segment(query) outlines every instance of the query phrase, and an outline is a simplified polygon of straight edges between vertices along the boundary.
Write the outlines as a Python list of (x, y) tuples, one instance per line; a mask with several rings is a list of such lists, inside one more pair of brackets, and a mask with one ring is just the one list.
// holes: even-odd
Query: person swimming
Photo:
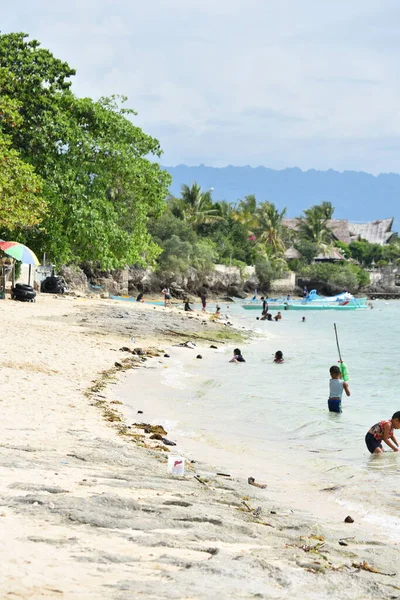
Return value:
[(283, 353), (282, 351), (276, 351), (275, 355), (274, 360), (273, 362), (277, 364), (281, 364), (284, 362)]
[(237, 348), (233, 350), (233, 358), (229, 361), (235, 363), (246, 362), (244, 358), (241, 353), (241, 350)]

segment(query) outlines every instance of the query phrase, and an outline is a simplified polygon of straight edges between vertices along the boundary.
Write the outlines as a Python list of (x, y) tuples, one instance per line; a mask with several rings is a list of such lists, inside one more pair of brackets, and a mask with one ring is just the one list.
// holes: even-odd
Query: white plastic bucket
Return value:
[(168, 473), (172, 475), (182, 476), (184, 475), (185, 465), (185, 458), (180, 456), (174, 455), (168, 455)]

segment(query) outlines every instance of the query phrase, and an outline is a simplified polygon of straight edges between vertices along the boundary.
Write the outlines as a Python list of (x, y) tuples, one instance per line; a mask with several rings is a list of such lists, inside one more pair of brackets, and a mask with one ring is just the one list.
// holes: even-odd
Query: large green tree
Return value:
[(160, 252), (147, 232), (148, 218), (161, 214), (171, 177), (148, 157), (160, 158), (161, 151), (158, 141), (145, 134), (131, 122), (135, 112), (124, 107), (125, 98), (111, 97), (94, 101), (88, 98), (79, 99), (71, 92), (71, 77), (76, 73), (68, 64), (57, 59), (35, 40), (29, 41), (24, 33), (0, 35), (0, 65), (11, 73), (3, 87), (3, 93), (17, 105), (22, 124), (17, 127), (5, 122), (3, 130), (21, 159), (28, 163), (43, 180), (43, 197), (47, 205), (47, 214), (38, 228), (26, 231), (25, 240), (39, 252), (45, 251), (55, 262), (92, 260), (99, 262), (102, 267), (116, 267), (141, 261), (150, 263)]
[(16, 231), (20, 229), (34, 226), (38, 224), (45, 215), (45, 203), (41, 196), (42, 180), (36, 175), (32, 166), (24, 162), (18, 152), (12, 146), (10, 137), (4, 131), (20, 127), (23, 119), (19, 113), (19, 104), (7, 96), (4, 91), (4, 85), (11, 74), (5, 69), (0, 67), (0, 209), (0, 236), (5, 231), (12, 229)]

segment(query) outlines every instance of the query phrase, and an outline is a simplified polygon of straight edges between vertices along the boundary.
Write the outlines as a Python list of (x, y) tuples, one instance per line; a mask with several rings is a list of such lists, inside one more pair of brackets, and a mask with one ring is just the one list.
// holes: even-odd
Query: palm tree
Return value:
[(213, 223), (222, 219), (212, 201), (211, 191), (203, 192), (201, 186), (194, 182), (191, 187), (185, 184), (181, 185), (181, 198), (171, 198), (171, 207), (174, 214), (186, 222), (194, 226)]
[(257, 226), (257, 201), (256, 196), (252, 194), (247, 196), (243, 199), (239, 201), (236, 210), (234, 214), (234, 219), (243, 224), (247, 228), (249, 235), (252, 235), (254, 231)]
[(260, 204), (256, 213), (258, 223), (257, 224), (257, 243), (266, 245), (272, 253), (272, 254), (276, 256), (284, 253), (285, 249), (282, 237), (283, 237), (283, 220), (286, 214), (286, 208), (280, 211), (275, 206), (273, 203), (265, 202)]
[(328, 226), (328, 221), (332, 218), (334, 210), (330, 202), (325, 202), (320, 205), (317, 205), (303, 211), (304, 214), (298, 219), (298, 230), (299, 236), (303, 241), (311, 242), (317, 246), (319, 250), (326, 252), (328, 248), (332, 246), (333, 238), (332, 232)]
[(233, 204), (225, 201), (220, 201), (222, 202), (217, 202), (215, 205), (216, 213), (221, 219), (227, 222), (231, 221), (234, 217), (235, 213), (234, 209)]

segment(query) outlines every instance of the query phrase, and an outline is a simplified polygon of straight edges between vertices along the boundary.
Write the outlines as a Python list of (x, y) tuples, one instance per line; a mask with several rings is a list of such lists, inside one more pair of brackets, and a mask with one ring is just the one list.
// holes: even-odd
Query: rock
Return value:
[(63, 277), (66, 282), (69, 289), (72, 290), (79, 290), (83, 292), (86, 292), (88, 288), (88, 281), (87, 277), (82, 269), (77, 266), (62, 266), (59, 270), (59, 275)]
[(143, 414), (143, 411), (142, 410), (138, 410), (137, 413), (138, 414)]
[(123, 368), (123, 364), (117, 361), (114, 363), (115, 367), (119, 368)]
[(162, 438), (163, 443), (168, 446), (176, 446), (176, 443), (169, 440), (165, 438)]
[(210, 348), (213, 349), (218, 349), (218, 347), (214, 345), (210, 345)]
[(132, 350), (130, 348), (123, 346), (125, 347), (121, 347), (119, 350), (123, 352), (127, 352), (132, 353)]
[(201, 356), (200, 354), (195, 357), (198, 359), (202, 359), (202, 354)]
[(170, 358), (170, 355), (168, 354), (164, 354), (165, 359), (166, 358)]
[(350, 516), (347, 516), (344, 520), (345, 523), (354, 523), (354, 519)]
[(229, 286), (227, 290), (229, 296), (232, 296), (237, 298), (244, 299), (247, 297), (247, 294), (241, 290), (236, 286)]
[(144, 350), (141, 348), (135, 348), (133, 351), (133, 353), (139, 356), (144, 356), (146, 354)]
[(159, 441), (163, 440), (163, 436), (161, 434), (157, 433), (150, 435), (150, 439), (159, 440)]

